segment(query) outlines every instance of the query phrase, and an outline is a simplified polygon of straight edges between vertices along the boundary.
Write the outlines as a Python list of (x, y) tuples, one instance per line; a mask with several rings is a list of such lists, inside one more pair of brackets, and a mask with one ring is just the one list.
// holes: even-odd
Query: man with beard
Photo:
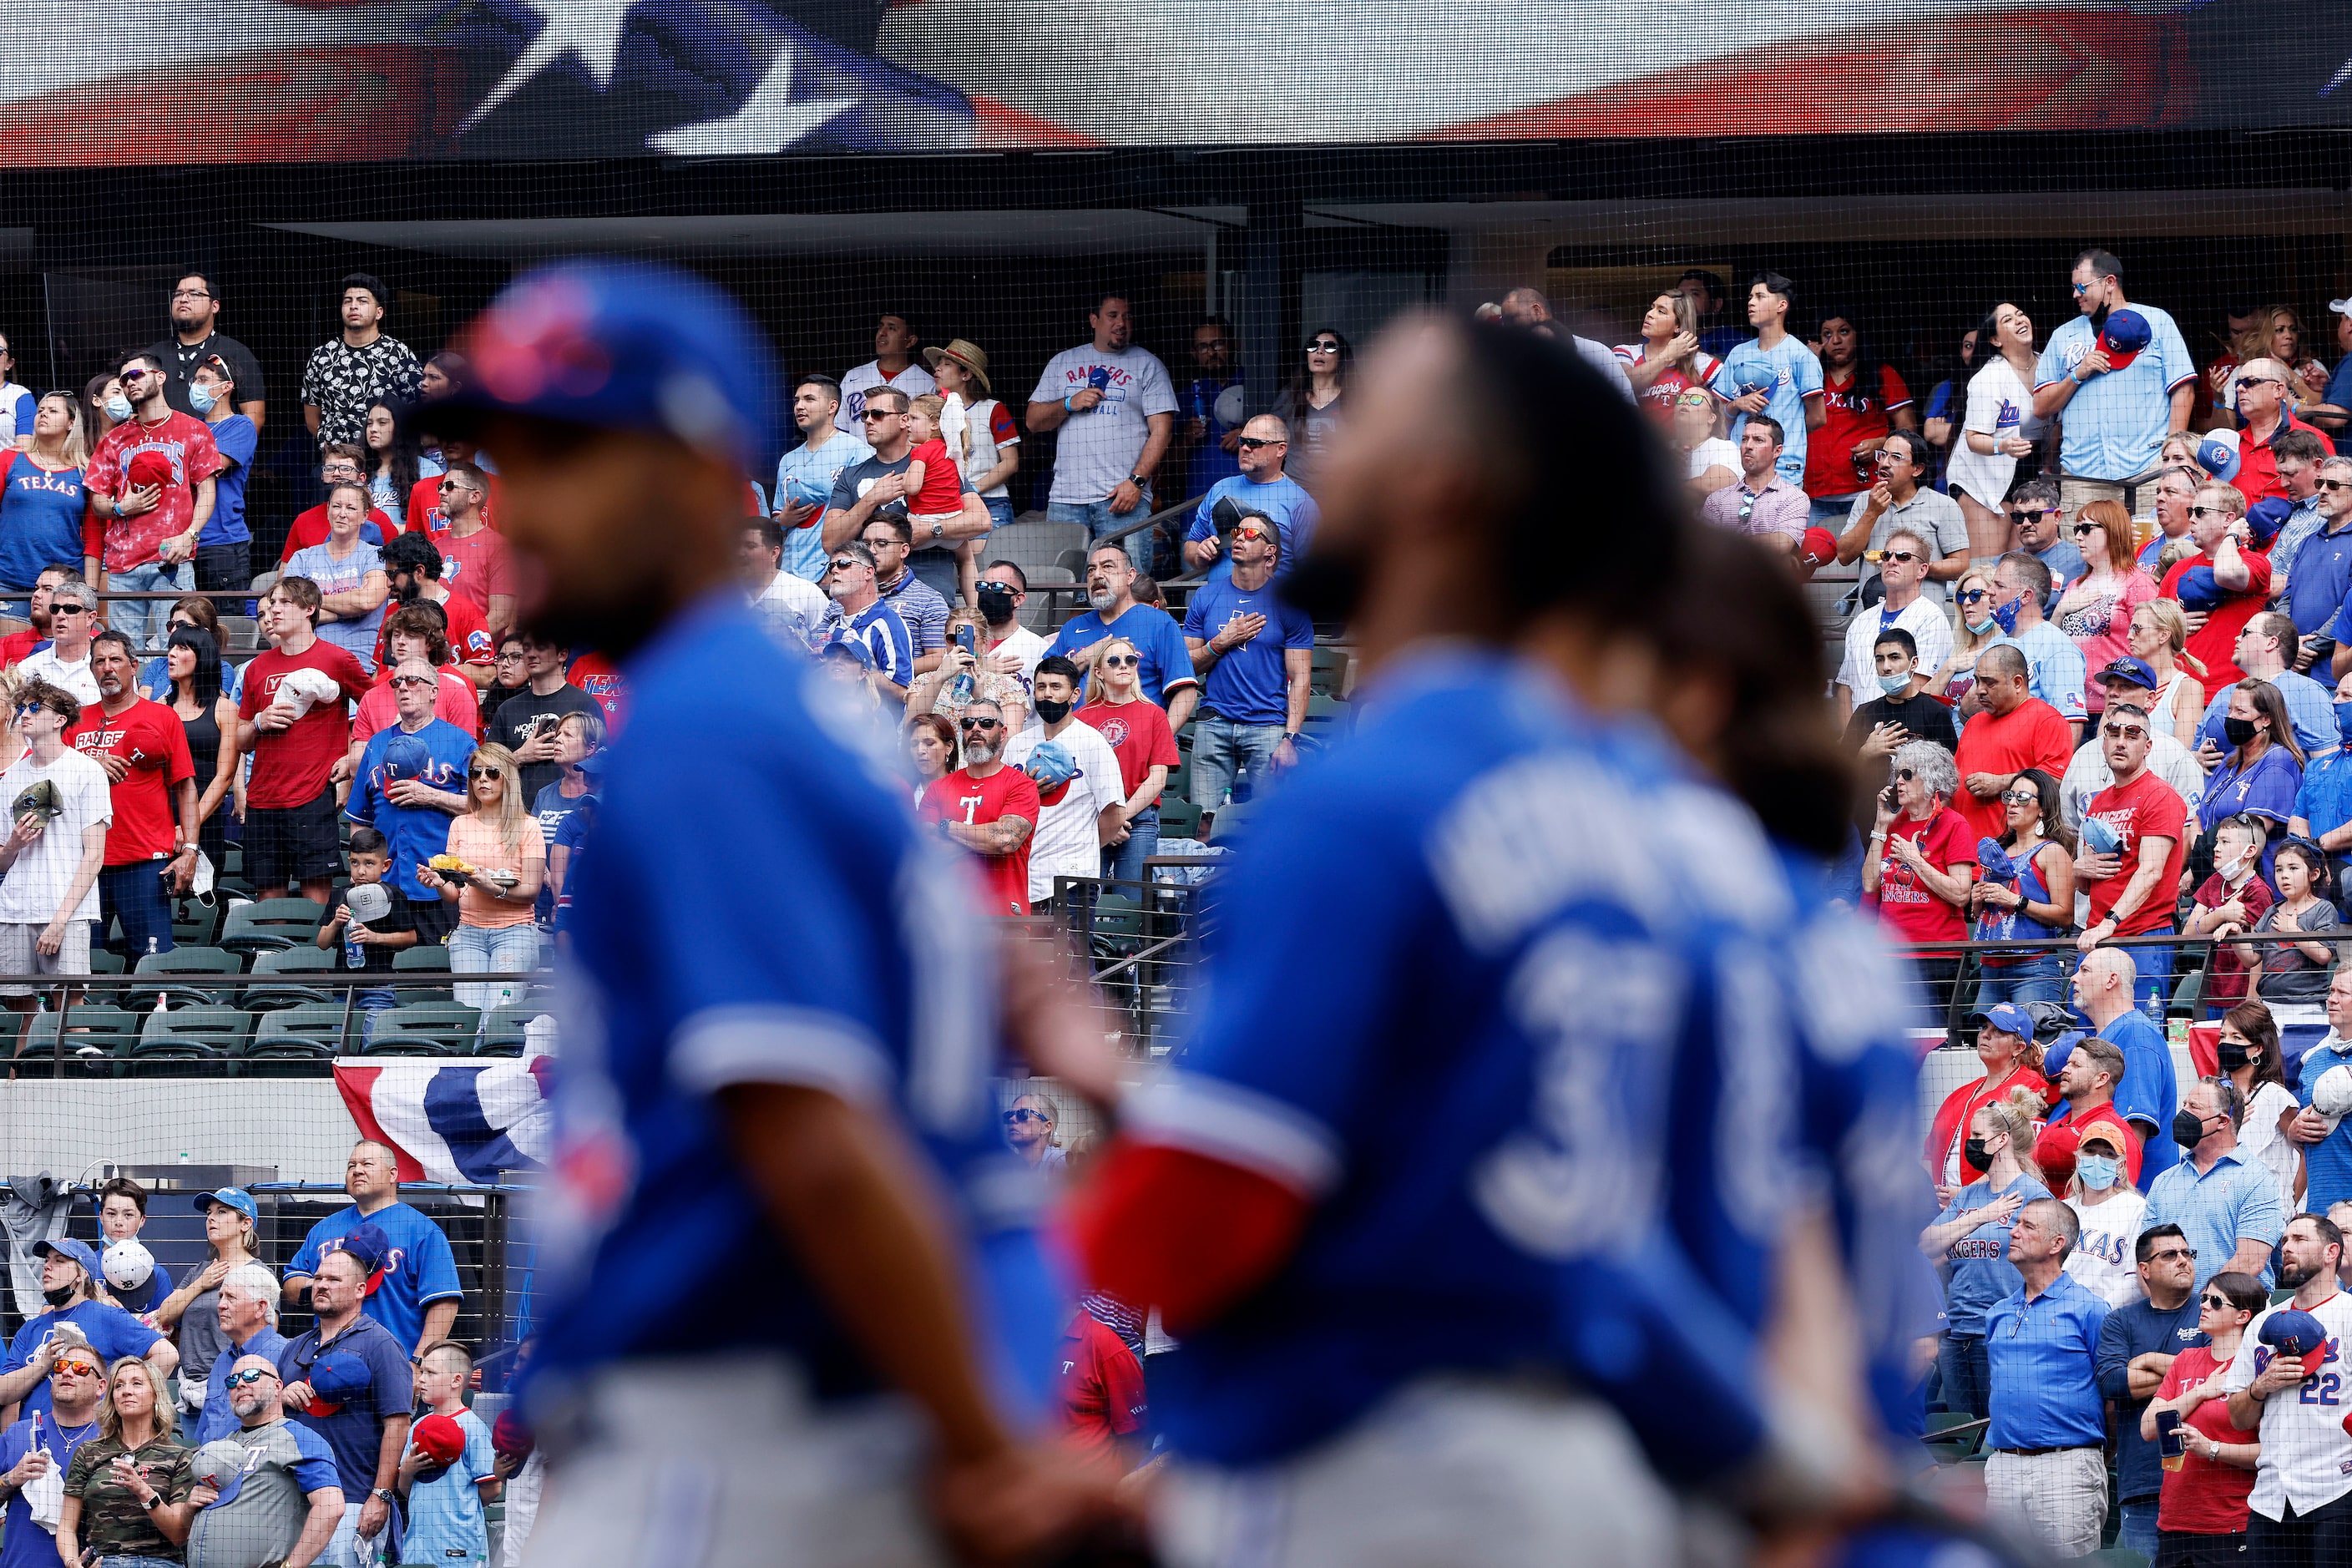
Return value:
[[(2336, 1275), (2344, 1243), (2338, 1226), (2320, 1215), (2302, 1214), (2289, 1223), (2281, 1244), (2277, 1281), (2294, 1292), (2289, 1302), (2270, 1308), (2247, 1324), (2238, 1354), (2220, 1376), (2231, 1422), (2242, 1431), (2259, 1429), (2261, 1445), (2246, 1541), (2248, 1561), (2272, 1568), (2315, 1568), (2352, 1559), (2352, 1436), (2345, 1430), (2342, 1390), (2346, 1345), (2352, 1341), (2352, 1299), (2342, 1292)], [(2289, 1312), (2315, 1318), (2325, 1339), (2306, 1355), (2283, 1354), (2272, 1321)]]
[(120, 921), (125, 954), (133, 957), (173, 949), (171, 906), (162, 878), (169, 876), (172, 894), (184, 894), (192, 883), (197, 856), (198, 794), (184, 728), (170, 707), (140, 696), (135, 684), (137, 664), (126, 636), (110, 629), (92, 638), (90, 663), (100, 694), (68, 735), (68, 744), (99, 763), (109, 779), (113, 811), (99, 886), (103, 921)]
[[(2137, 489), (2156, 478), (2164, 437), (2186, 429), (2195, 395), (2196, 369), (2179, 329), (2168, 312), (2151, 306), (2127, 304), (2121, 282), (2122, 262), (2104, 248), (2081, 252), (2073, 268), (2072, 289), (2080, 314), (2053, 332), (2037, 364), (2032, 412), (2041, 420), (2063, 419), (2060, 457), (2062, 508), (2070, 520), (2092, 500), (2120, 500), (2133, 514), (2139, 510)], [(2112, 339), (2107, 329), (2111, 316), (2127, 309), (2138, 321), (2121, 323)]]
[(339, 1527), (345, 1507), (333, 1453), (317, 1431), (284, 1418), (279, 1372), (265, 1354), (239, 1355), (224, 1380), (238, 1429), (202, 1446), (191, 1465), (196, 1484), (187, 1500), (194, 1510), (184, 1546), (188, 1568), (307, 1568), (320, 1558)]
[(1037, 787), (1027, 773), (1006, 765), (1003, 757), (1009, 742), (1000, 705), (984, 698), (968, 704), (958, 723), (965, 764), (926, 787), (919, 809), (924, 820), (937, 825), (943, 837), (980, 858), (985, 889), (982, 910), (992, 915), (1029, 913), (1031, 841), (1043, 808)]
[[(468, 597), (454, 594), (443, 584), (445, 564), (440, 552), (428, 535), (407, 531), (394, 536), (380, 552), (390, 582), (394, 608), (424, 601), (438, 606), (444, 617), (452, 663), (479, 691), (488, 688), (494, 677), (497, 642), (481, 610)], [(381, 632), (374, 658), (379, 669), (386, 667), (386, 650)]]
[(1139, 604), (1134, 593), (1139, 573), (1124, 546), (1114, 541), (1094, 545), (1086, 568), (1089, 608), (1062, 625), (1047, 651), (1092, 668), (1092, 658), (1081, 658), (1082, 651), (1115, 635), (1133, 644), (1139, 655), (1139, 678), (1142, 696), (1165, 708), (1171, 731), (1181, 730), (1199, 701), (1199, 686), (1191, 652), (1179, 624), (1161, 607)]

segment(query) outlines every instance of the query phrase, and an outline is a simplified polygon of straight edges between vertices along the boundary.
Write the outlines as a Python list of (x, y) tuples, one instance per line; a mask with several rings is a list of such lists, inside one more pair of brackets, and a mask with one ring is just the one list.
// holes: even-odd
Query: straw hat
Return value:
[(988, 357), (984, 352), (968, 340), (955, 338), (943, 347), (933, 346), (923, 349), (924, 356), (929, 365), (935, 371), (943, 359), (952, 359), (977, 379), (983, 392), (993, 395), (986, 370)]

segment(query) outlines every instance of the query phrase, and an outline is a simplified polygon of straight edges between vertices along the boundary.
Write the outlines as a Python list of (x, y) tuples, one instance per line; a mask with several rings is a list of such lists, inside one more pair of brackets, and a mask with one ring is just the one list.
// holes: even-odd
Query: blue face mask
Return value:
[(217, 401), (209, 386), (204, 384), (191, 383), (188, 391), (189, 401), (194, 411), (199, 415), (208, 414)]
[(1912, 672), (1907, 671), (1895, 675), (1881, 675), (1877, 678), (1883, 692), (1889, 697), (1894, 697), (1906, 690), (1912, 683), (1913, 678)]
[(2011, 635), (2015, 633), (2020, 609), (2023, 602), (2023, 596), (1996, 607), (1992, 616), (2003, 635)]
[(2352, 740), (2352, 701), (2341, 701), (2333, 704), (2340, 735), (2348, 740)]
[(2104, 1156), (2082, 1156), (2077, 1163), (2076, 1171), (2084, 1185), (2094, 1190), (2105, 1191), (2114, 1186), (2120, 1173), (2119, 1162), (2115, 1158)]
[(103, 407), (108, 416), (118, 423), (128, 421), (131, 416), (133, 410), (132, 405), (127, 398), (118, 394), (105, 401)]

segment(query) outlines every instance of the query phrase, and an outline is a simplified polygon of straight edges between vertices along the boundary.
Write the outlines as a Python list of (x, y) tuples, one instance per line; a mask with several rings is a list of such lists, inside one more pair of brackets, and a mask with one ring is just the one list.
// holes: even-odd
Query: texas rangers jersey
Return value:
[[(2352, 1490), (2352, 1439), (2342, 1424), (2352, 1408), (2352, 1363), (2347, 1363), (2347, 1344), (2352, 1342), (2352, 1297), (2339, 1290), (2310, 1310), (2330, 1335), (2321, 1362), (2302, 1383), (2297, 1387), (2274, 1393), (2263, 1402), (2259, 1431), (2263, 1455), (2248, 1505), (2269, 1520), (2279, 1521), (2289, 1503), (2302, 1518)], [(2272, 1313), (2293, 1306), (2267, 1308), (2247, 1324), (2237, 1354), (2221, 1374), (2222, 1387), (2231, 1392), (2245, 1390), (2270, 1363), (2273, 1352), (2260, 1334)]]

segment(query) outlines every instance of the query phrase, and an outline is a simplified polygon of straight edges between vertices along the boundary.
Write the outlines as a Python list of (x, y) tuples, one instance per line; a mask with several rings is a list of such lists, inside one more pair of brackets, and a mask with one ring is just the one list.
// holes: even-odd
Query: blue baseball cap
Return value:
[(382, 1227), (372, 1223), (362, 1223), (327, 1245), (326, 1252), (341, 1252), (352, 1258), (362, 1265), (366, 1276), (362, 1295), (372, 1295), (381, 1283), (382, 1271), (392, 1248), (388, 1237)]
[(2143, 314), (2126, 306), (2110, 312), (2101, 336), (2101, 342), (2109, 357), (2111, 369), (2119, 370), (2130, 363), (2153, 340), (2152, 329)]
[(1991, 1008), (1971, 1014), (1971, 1021), (1981, 1021), (1982, 1025), (2023, 1040), (2032, 1040), (2034, 1036), (2034, 1022), (2022, 1007), (2012, 1004), (2000, 1004)]
[(2196, 449), (2196, 461), (2218, 481), (2228, 483), (2236, 478), (2241, 463), (2240, 434), (2236, 429), (2218, 428), (2209, 431), (2200, 437)]
[(2294, 508), (2293, 503), (2282, 497), (2272, 497), (2254, 502), (2248, 510), (2246, 519), (2256, 545), (2266, 548), (2275, 539), (2292, 515)]
[(2003, 882), (2017, 881), (2020, 876), (2014, 858), (1994, 837), (1985, 837), (1979, 840), (1976, 855), (1979, 867), (1990, 879)]
[(387, 743), (383, 763), (387, 781), (418, 780), (432, 767), (434, 760), (430, 745), (419, 735), (397, 732)]
[(776, 362), (767, 333), (730, 295), (691, 273), (656, 263), (588, 257), (537, 268), (509, 285), (466, 331), (457, 347), (470, 358), (474, 374), (459, 393), (412, 409), (411, 419), (444, 435), (466, 432), (487, 415), (508, 414), (603, 429), (657, 433), (748, 469), (761, 459), (771, 445)]
[(856, 664), (864, 670), (872, 670), (877, 668), (871, 648), (860, 640), (844, 637), (836, 637), (820, 646), (817, 651), (819, 658), (845, 658)]
[(2197, 565), (2183, 574), (2176, 588), (2179, 600), (2185, 610), (2211, 610), (2220, 606), (2231, 596), (2228, 592), (2220, 586), (2211, 565)]
[(1769, 362), (1759, 360), (1744, 360), (1731, 370), (1732, 378), (1742, 395), (1759, 391), (1769, 391), (1778, 384), (1780, 373), (1777, 367)]
[(97, 1255), (88, 1244), (76, 1238), (60, 1237), (36, 1241), (29, 1249), (36, 1256), (56, 1253), (68, 1257), (80, 1265), (88, 1275), (94, 1279), (100, 1278), (100, 1267)]
[(339, 1414), (344, 1403), (369, 1391), (373, 1379), (365, 1360), (352, 1352), (335, 1349), (319, 1356), (305, 1376), (299, 1380), (309, 1382), (315, 1396), (308, 1413), (322, 1416)]
[(1042, 792), (1049, 792), (1066, 784), (1081, 772), (1072, 752), (1056, 741), (1045, 741), (1039, 744), (1024, 764), (1024, 770)]
[(254, 1199), (243, 1190), (232, 1187), (225, 1187), (197, 1198), (196, 1206), (201, 1213), (215, 1205), (230, 1207), (244, 1216), (247, 1221), (257, 1225), (257, 1206)]
[(2279, 1356), (2294, 1356), (2305, 1361), (2306, 1372), (2316, 1370), (2329, 1338), (2326, 1327), (2311, 1313), (2295, 1308), (2270, 1312), (2258, 1336), (2259, 1342)]
[(2101, 681), (2118, 680), (2143, 687), (2153, 693), (2162, 683), (2147, 661), (2126, 656), (2113, 660), (2098, 671), (2098, 678)]

